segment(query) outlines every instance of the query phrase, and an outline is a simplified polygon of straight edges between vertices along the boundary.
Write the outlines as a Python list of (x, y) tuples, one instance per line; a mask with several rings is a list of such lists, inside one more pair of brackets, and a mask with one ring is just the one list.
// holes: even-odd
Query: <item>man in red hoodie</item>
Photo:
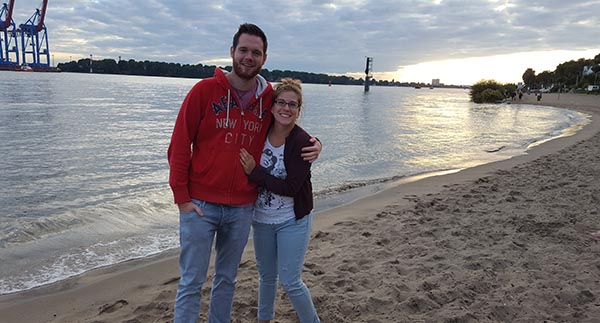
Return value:
[[(258, 26), (246, 23), (241, 25), (234, 36), (230, 54), (233, 60), (233, 70), (229, 73), (217, 68), (214, 77), (202, 80), (191, 89), (181, 106), (174, 128), (168, 152), (170, 170), (169, 183), (180, 212), (180, 267), (181, 273), (176, 300), (174, 323), (189, 323), (197, 321), (200, 306), (201, 290), (207, 274), (213, 241), (216, 251), (215, 269), (209, 311), (209, 323), (229, 322), (237, 272), (243, 250), (247, 242), (253, 214), (253, 205), (257, 195), (256, 185), (248, 180), (239, 160), (240, 149), (244, 148), (254, 156), (260, 156), (272, 116), (270, 112), (273, 98), (272, 86), (259, 73), (267, 57), (267, 40), (265, 34)], [(313, 138), (314, 145), (303, 148), (305, 160), (315, 161), (321, 150), (321, 144)]]

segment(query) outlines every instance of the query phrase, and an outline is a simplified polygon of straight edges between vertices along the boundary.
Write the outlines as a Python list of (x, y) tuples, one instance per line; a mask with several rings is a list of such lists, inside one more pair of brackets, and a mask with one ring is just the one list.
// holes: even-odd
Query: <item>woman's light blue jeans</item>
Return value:
[(215, 247), (216, 252), (215, 271), (211, 293), (208, 323), (230, 323), (230, 318), (237, 272), (243, 251), (248, 240), (253, 214), (253, 204), (246, 207), (236, 207), (193, 200), (202, 210), (205, 216), (199, 216), (196, 212), (186, 213), (180, 213), (180, 263), (181, 277), (179, 282), (176, 300), (174, 323), (193, 323), (197, 321), (200, 308), (202, 286), (206, 279), (213, 241), (217, 241)]
[(253, 238), (256, 258), (259, 275), (259, 293), (258, 320), (272, 320), (274, 316), (274, 306), (277, 289), (277, 281), (278, 275), (281, 287), (287, 294), (295, 309), (301, 323), (307, 323), (320, 322), (312, 301), (310, 293), (301, 276), (303, 264), (309, 241), (312, 221), (312, 213), (300, 219), (292, 219), (280, 224), (266, 224), (253, 222)]

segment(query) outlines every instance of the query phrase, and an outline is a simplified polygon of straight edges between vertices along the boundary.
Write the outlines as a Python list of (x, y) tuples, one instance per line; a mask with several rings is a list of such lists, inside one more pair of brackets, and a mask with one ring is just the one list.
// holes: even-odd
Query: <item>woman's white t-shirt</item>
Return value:
[[(263, 187), (259, 187), (259, 192), (258, 197), (255, 203), (255, 208), (254, 221), (267, 224), (278, 224), (289, 220), (295, 218), (294, 209), (294, 201), (293, 197), (279, 195), (272, 192)], [(284, 162), (284, 152), (285, 144), (278, 147), (273, 147), (267, 137), (261, 157), (260, 167), (267, 170), (267, 172), (275, 177), (282, 179), (286, 178), (287, 174)]]

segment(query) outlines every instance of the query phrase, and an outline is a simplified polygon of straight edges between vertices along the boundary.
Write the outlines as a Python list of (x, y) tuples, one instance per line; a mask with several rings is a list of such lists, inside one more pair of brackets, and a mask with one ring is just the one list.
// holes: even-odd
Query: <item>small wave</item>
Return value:
[(584, 127), (591, 122), (591, 116), (582, 113), (578, 113), (577, 115), (569, 113), (567, 116), (574, 123), (561, 123), (557, 125), (555, 129), (545, 136), (541, 136), (530, 140), (526, 146), (528, 150), (529, 149), (547, 142), (552, 140), (573, 135)]
[(506, 146), (504, 145), (496, 148), (488, 149), (484, 150), (489, 153), (497, 152), (505, 148)]
[(408, 176), (400, 175), (402, 176), (395, 176), (383, 178), (373, 179), (361, 181), (354, 181), (346, 182), (340, 185), (319, 190), (313, 193), (315, 198), (321, 198), (337, 194), (346, 192), (354, 189), (372, 185), (381, 184), (392, 182), (402, 179)]
[(176, 248), (178, 244), (178, 237), (176, 228), (166, 228), (165, 232), (151, 235), (141, 235), (127, 237), (110, 241), (101, 241), (87, 247), (74, 248), (48, 259), (35, 259), (43, 262), (35, 266), (29, 266), (27, 270), (13, 266), (11, 272), (0, 277), (0, 295), (10, 294), (54, 283), (83, 274), (88, 271), (136, 259), (145, 258)]
[(84, 101), (113, 101), (117, 100), (113, 97), (84, 97), (79, 99), (79, 100)]
[[(63, 234), (85, 230), (91, 230), (97, 233), (109, 233), (117, 231), (136, 230), (141, 228), (159, 225), (166, 221), (173, 222), (176, 213), (165, 187), (153, 183), (153, 185), (139, 185), (128, 187), (126, 192), (120, 192), (116, 190), (104, 190), (101, 195), (85, 196), (70, 201), (63, 199), (56, 201), (50, 199), (42, 201), (35, 201), (30, 208), (0, 219), (0, 248), (4, 247), (8, 248), (12, 246)], [(165, 218), (165, 214), (172, 215)]]
[(34, 218), (21, 218), (15, 219), (12, 223), (3, 225), (0, 230), (0, 247), (5, 247), (14, 244), (22, 243), (40, 239), (51, 234), (58, 234), (67, 230), (71, 230), (86, 223), (85, 218), (74, 216), (70, 216), (66, 215), (59, 218), (50, 218), (46, 217)]

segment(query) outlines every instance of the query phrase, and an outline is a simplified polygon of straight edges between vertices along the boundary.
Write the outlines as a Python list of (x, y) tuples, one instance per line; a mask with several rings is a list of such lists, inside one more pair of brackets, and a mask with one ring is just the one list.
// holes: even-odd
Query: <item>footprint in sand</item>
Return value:
[(139, 306), (134, 310), (134, 314), (160, 314), (168, 312), (171, 310), (170, 304), (167, 302), (151, 302), (151, 303)]
[(247, 260), (240, 263), (239, 268), (250, 268), (254, 266), (255, 266), (255, 262), (251, 260)]
[(162, 283), (162, 285), (167, 285), (175, 283), (179, 283), (178, 282), (180, 278), (181, 277), (173, 277)]
[(124, 300), (125, 299), (121, 299), (111, 304), (106, 304), (100, 307), (99, 314), (99, 315), (105, 313), (111, 313), (129, 304), (128, 301)]
[(334, 223), (334, 226), (354, 226), (358, 224), (357, 222), (353, 221), (342, 221)]
[(381, 239), (377, 241), (376, 242), (377, 245), (382, 246), (388, 245), (391, 241), (389, 239), (385, 238)]
[(317, 239), (322, 239), (328, 236), (329, 236), (329, 232), (318, 231), (315, 235), (314, 238)]

